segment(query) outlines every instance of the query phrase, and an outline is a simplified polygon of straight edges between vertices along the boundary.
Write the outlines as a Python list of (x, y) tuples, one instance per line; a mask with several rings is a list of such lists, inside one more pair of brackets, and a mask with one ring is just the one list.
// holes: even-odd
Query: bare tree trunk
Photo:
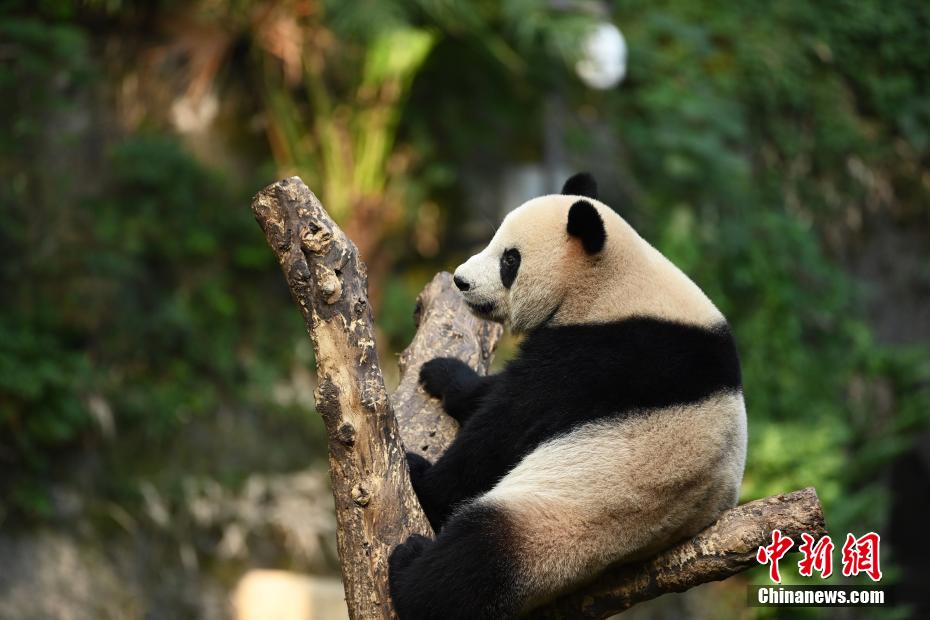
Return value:
[(329, 459), (338, 528), (337, 542), (350, 617), (354, 619), (393, 618), (388, 585), (387, 559), (392, 548), (412, 534), (433, 535), (412, 489), (396, 421), (385, 389), (375, 346), (371, 312), (367, 297), (367, 273), (355, 247), (323, 209), (318, 200), (299, 178), (291, 177), (265, 188), (253, 199), (252, 209), (285, 275), (293, 297), (302, 312), (316, 355), (318, 386), (315, 399), (328, 433)]
[[(417, 335), (401, 357), (402, 380), (390, 402), (387, 398), (374, 344), (371, 314), (366, 294), (367, 274), (354, 245), (327, 215), (317, 199), (298, 177), (291, 177), (263, 189), (253, 200), (252, 208), (282, 268), (294, 298), (302, 312), (315, 348), (319, 386), (315, 399), (329, 434), (330, 465), (338, 524), (338, 548), (351, 618), (389, 618), (395, 616), (389, 600), (387, 559), (391, 549), (412, 534), (431, 535), (431, 531), (412, 490), (404, 456), (404, 445), (434, 461), (449, 445), (457, 432), (456, 423), (443, 413), (437, 400), (428, 397), (416, 383), (421, 364), (436, 356), (458, 357), (483, 374), (487, 371), (502, 328), (472, 316), (453, 287), (449, 274), (441, 273), (422, 291), (416, 307)], [(758, 500), (726, 512), (716, 523), (698, 535), (646, 561), (608, 570), (577, 592), (562, 597), (532, 615), (547, 618), (603, 618), (665, 593), (683, 591), (705, 582), (723, 579), (754, 566), (757, 547), (768, 544), (773, 528), (796, 538), (804, 531), (818, 537), (826, 532), (821, 507), (812, 487), (801, 491)]]

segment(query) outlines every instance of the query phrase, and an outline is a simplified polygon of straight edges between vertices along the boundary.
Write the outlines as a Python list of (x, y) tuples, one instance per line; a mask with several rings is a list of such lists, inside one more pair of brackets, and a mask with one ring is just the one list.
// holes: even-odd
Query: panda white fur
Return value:
[(518, 355), (497, 375), (482, 377), (455, 359), (435, 359), (422, 366), (421, 382), (463, 426), (454, 442), (433, 466), (416, 454), (408, 453), (413, 486), (437, 534), (435, 541), (415, 536), (397, 548), (390, 558), (390, 589), (401, 619), (515, 617), (594, 576), (609, 565), (642, 558), (700, 531), (737, 502), (746, 451), (746, 425), (738, 357), (726, 320), (698, 286), (642, 238), (618, 214), (597, 200), (595, 180), (581, 173), (568, 180), (562, 194), (534, 198), (507, 215), (488, 247), (456, 269), (455, 280), (469, 306), (479, 315), (501, 321), (526, 334)]

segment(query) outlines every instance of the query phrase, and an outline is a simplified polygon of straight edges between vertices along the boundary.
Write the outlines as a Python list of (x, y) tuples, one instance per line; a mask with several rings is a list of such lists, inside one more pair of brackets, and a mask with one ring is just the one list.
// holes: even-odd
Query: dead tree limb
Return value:
[(372, 318), (367, 296), (367, 273), (355, 247), (323, 209), (316, 197), (297, 176), (279, 181), (256, 194), (251, 208), (280, 264), (293, 297), (302, 313), (315, 350), (318, 382), (315, 399), (328, 433), (329, 459), (338, 528), (337, 543), (350, 618), (357, 619), (384, 619), (394, 617), (389, 595), (387, 561), (392, 548), (412, 534), (433, 535), (412, 489), (397, 425), (383, 381), (375, 346)]
[[(432, 534), (411, 488), (404, 455), (404, 445), (434, 461), (453, 439), (458, 427), (416, 384), (420, 365), (436, 356), (458, 357), (482, 373), (486, 373), (501, 332), (500, 327), (472, 317), (453, 287), (449, 274), (440, 274), (421, 292), (416, 308), (417, 335), (401, 356), (402, 381), (390, 401), (386, 394), (374, 344), (372, 321), (367, 299), (367, 273), (354, 245), (327, 215), (317, 199), (298, 177), (292, 177), (264, 188), (254, 199), (251, 207), (282, 267), (292, 294), (303, 315), (314, 346), (319, 384), (315, 399), (328, 431), (330, 464), (338, 523), (338, 548), (351, 618), (393, 618), (388, 591), (387, 558), (391, 549), (412, 534)], [(604, 618), (667, 592), (680, 592), (703, 583), (723, 579), (754, 566), (757, 547), (768, 544), (772, 529), (794, 537), (805, 531), (817, 537), (826, 533), (821, 506), (813, 487), (797, 492), (765, 498), (730, 510), (703, 532), (646, 561), (610, 569), (579, 590), (564, 596), (531, 615), (543, 618)]]

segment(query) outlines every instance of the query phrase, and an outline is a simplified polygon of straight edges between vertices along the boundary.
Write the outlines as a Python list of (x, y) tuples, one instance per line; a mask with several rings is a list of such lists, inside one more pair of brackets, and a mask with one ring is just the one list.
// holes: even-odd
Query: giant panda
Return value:
[(437, 534), (435, 541), (415, 535), (394, 550), (389, 559), (391, 593), (400, 619), (516, 617), (585, 582), (610, 565), (642, 559), (700, 531), (737, 503), (746, 452), (747, 430), (737, 351), (725, 318), (697, 285), (646, 241), (613, 210), (598, 200), (594, 179), (583, 172), (567, 180), (561, 195), (548, 195), (528, 201), (507, 215), (488, 246), (456, 269), (453, 280), (474, 314), (501, 322), (525, 336), (515, 358), (498, 374), (482, 377), (458, 360), (439, 358), (422, 365), (420, 383), (462, 426), (448, 450), (432, 465), (416, 453), (407, 454), (413, 488)]

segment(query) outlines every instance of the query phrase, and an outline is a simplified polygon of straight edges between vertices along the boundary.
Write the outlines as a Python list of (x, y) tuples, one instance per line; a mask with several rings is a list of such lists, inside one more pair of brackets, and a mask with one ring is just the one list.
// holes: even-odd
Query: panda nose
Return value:
[(459, 290), (464, 292), (470, 290), (470, 284), (463, 279), (456, 275), (453, 278), (454, 283)]

